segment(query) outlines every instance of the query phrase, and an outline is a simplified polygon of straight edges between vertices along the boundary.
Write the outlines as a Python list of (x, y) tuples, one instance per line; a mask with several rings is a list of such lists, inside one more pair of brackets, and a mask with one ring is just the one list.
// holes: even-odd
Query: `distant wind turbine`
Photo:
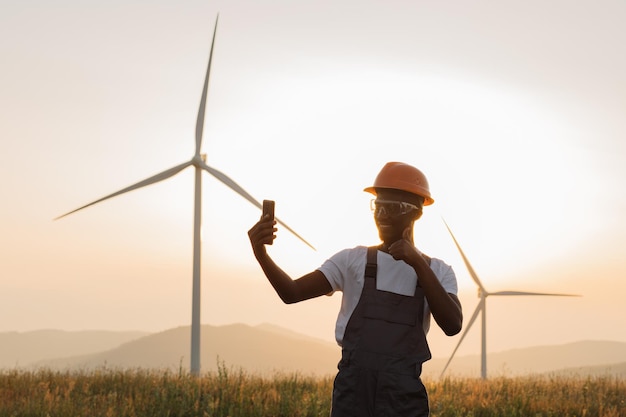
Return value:
[(481, 312), (481, 378), (485, 380), (487, 376), (486, 361), (486, 300), (488, 296), (570, 296), (568, 297), (579, 295), (565, 294), (542, 293), (515, 291), (508, 291), (488, 292), (482, 284), (473, 268), (464, 253), (448, 225), (444, 219), (444, 223), (450, 234), (462, 258), (471, 277), (478, 287), (478, 296), (480, 300), (469, 321), (458, 343), (441, 373), (443, 375), (451, 362), (460, 345), (476, 319)]
[[(225, 174), (206, 164), (206, 154), (200, 154), (203, 130), (205, 110), (211, 64), (219, 16), (216, 19), (207, 69), (197, 118), (195, 152), (191, 160), (175, 166), (137, 183), (106, 196), (60, 216), (54, 219), (56, 220), (108, 199), (164, 180), (173, 176), (189, 166), (195, 167), (195, 186), (193, 258), (192, 305), (191, 348), (191, 358), (190, 370), (192, 374), (198, 375), (200, 371), (200, 304), (201, 226), (201, 174), (203, 169), (257, 207), (262, 209), (262, 204), (255, 199), (234, 181)], [(313, 249), (314, 247), (278, 218), (275, 220), (307, 245)]]

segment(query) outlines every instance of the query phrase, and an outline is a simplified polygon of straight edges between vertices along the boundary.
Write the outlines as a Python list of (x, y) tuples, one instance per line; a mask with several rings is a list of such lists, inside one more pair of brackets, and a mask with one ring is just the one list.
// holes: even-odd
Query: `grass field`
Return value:
[[(15, 370), (0, 372), (0, 417), (37, 416), (47, 417), (68, 416), (151, 416), (209, 416), (213, 417), (262, 416), (328, 416), (333, 377), (322, 378), (291, 374), (277, 374), (270, 377), (259, 376), (221, 366), (218, 372), (205, 374), (196, 378), (184, 373), (131, 370), (120, 371), (104, 369), (92, 372), (23, 371)], [(610, 377), (580, 378), (523, 377), (519, 378), (496, 378), (485, 381), (467, 378), (424, 381), (429, 391), (432, 416), (437, 417), (547, 416), (626, 417), (626, 381)]]

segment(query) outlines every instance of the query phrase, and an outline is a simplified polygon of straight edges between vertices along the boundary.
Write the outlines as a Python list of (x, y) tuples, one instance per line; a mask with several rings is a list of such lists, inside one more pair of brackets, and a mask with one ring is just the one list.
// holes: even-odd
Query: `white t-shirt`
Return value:
[[(318, 268), (326, 277), (334, 291), (343, 291), (341, 306), (336, 323), (335, 336), (337, 343), (341, 346), (346, 326), (360, 298), (363, 289), (367, 252), (367, 246), (357, 246), (357, 247), (340, 251), (327, 260)], [(417, 282), (417, 276), (413, 268), (403, 261), (397, 261), (390, 255), (381, 251), (377, 251), (377, 289), (409, 296), (414, 295)], [(456, 278), (453, 269), (440, 259), (432, 258), (430, 266), (445, 290), (449, 293), (457, 294), (458, 290)], [(426, 301), (425, 306), (423, 326), (426, 334), (430, 327), (430, 310)]]

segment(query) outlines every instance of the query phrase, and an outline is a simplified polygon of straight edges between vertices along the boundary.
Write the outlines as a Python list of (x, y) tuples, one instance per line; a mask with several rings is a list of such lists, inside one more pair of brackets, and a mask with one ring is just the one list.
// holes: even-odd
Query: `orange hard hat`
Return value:
[(419, 169), (407, 164), (399, 162), (388, 162), (381, 170), (375, 180), (373, 185), (363, 190), (376, 195), (376, 188), (384, 188), (401, 190), (424, 197), (424, 206), (433, 204), (434, 200), (431, 196), (428, 182), (425, 176)]

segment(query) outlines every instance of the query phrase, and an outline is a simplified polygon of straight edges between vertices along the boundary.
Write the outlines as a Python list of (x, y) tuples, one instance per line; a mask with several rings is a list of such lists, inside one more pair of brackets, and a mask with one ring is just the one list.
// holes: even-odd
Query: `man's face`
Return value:
[[(403, 233), (405, 229), (412, 226), (414, 220), (418, 219), (421, 214), (421, 205), (419, 197), (403, 191), (390, 189), (377, 189), (377, 193), (375, 201), (374, 219), (378, 230), (380, 239), (388, 246), (398, 240), (403, 239)], [(414, 207), (418, 207), (417, 211)]]

